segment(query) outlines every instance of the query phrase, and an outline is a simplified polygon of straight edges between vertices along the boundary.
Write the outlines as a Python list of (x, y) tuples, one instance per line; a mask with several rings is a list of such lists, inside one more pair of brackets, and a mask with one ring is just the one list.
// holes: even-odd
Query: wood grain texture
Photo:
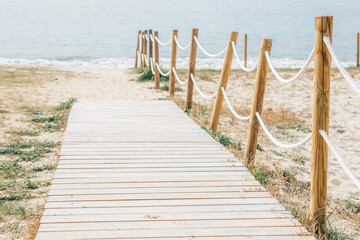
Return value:
[(238, 36), (238, 33), (236, 32), (231, 32), (230, 35), (224, 60), (224, 62), (220, 77), (219, 85), (218, 86), (217, 93), (212, 113), (210, 128), (214, 131), (216, 131), (218, 126), (224, 98), (221, 88), (224, 87), (225, 91), (227, 89), (226, 88), (229, 76), (234, 53), (231, 42), (234, 41), (236, 46), (236, 44)]
[(244, 161), (249, 168), (253, 167), (255, 155), (256, 153), (257, 143), (259, 128), (259, 122), (257, 118), (256, 113), (257, 111), (261, 115), (262, 111), (265, 92), (267, 78), (268, 68), (268, 63), (265, 56), (265, 51), (271, 53), (272, 39), (262, 39), (261, 44), (257, 69), (256, 80), (253, 97), (253, 101), (250, 119), (249, 121), (249, 125), (247, 139), (247, 143), (244, 156)]
[(138, 66), (138, 53), (140, 45), (141, 30), (139, 30), (137, 36), (137, 44), (135, 58), (135, 68), (139, 67)]
[(154, 62), (155, 62), (154, 66), (155, 86), (156, 89), (160, 87), (160, 74), (158, 68), (157, 69), (156, 65), (161, 63), (159, 63), (159, 45), (157, 41), (156, 42), (156, 38), (159, 38), (158, 31), (155, 31), (154, 34)]
[(153, 57), (153, 41), (152, 41), (150, 36), (154, 37), (153, 36), (153, 32), (150, 28), (148, 35), (149, 41), (149, 52), (148, 57), (149, 67), (151, 67), (150, 64), (150, 62)]
[(316, 17), (315, 24), (315, 49), (314, 72), (314, 97), (312, 119), (312, 138), (311, 161), (311, 188), (310, 192), (311, 196), (310, 207), (310, 220), (315, 220), (318, 230), (322, 232), (326, 229), (326, 213), (327, 191), (328, 154), (328, 148), (327, 144), (319, 132), (322, 129), (328, 133), (329, 127), (329, 115), (330, 93), (331, 56), (329, 51), (323, 40), (323, 36), (328, 36), (332, 42), (332, 33), (333, 17), (322, 16), (320, 17)]
[(188, 80), (187, 84), (186, 101), (186, 106), (185, 104), (186, 109), (191, 109), (192, 107), (193, 87), (193, 83), (190, 76), (192, 73), (195, 77), (195, 69), (196, 59), (197, 45), (195, 41), (194, 37), (198, 38), (198, 29), (194, 29), (192, 30), (191, 41), (190, 58), (189, 61)]
[(238, 160), (197, 125), (171, 101), (116, 101), (94, 102), (80, 101), (73, 106), (64, 138), (60, 159), (49, 194), (36, 239), (190, 239), (313, 239), (309, 234), (254, 178)]
[(177, 46), (175, 41), (175, 37), (178, 37), (178, 30), (173, 30), (172, 39), (171, 58), (170, 70), (169, 87), (169, 93), (170, 97), (173, 97), (175, 93), (175, 81), (176, 81), (174, 73), (172, 70), (174, 67), (176, 70), (176, 62), (177, 50)]

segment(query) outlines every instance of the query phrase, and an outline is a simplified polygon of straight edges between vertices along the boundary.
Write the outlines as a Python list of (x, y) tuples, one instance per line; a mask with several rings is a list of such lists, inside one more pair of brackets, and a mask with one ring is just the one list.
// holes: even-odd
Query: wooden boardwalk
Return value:
[(81, 101), (73, 106), (64, 138), (60, 158), (36, 239), (157, 239), (162, 240), (183, 239), (313, 239), (307, 232), (254, 178), (240, 162), (230, 153), (196, 124), (171, 101)]

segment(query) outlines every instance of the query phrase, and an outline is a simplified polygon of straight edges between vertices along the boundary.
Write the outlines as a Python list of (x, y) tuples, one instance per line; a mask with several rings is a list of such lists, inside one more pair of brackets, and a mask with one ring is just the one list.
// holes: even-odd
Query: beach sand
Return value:
[[(22, 110), (22, 106), (32, 107), (45, 110), (71, 98), (82, 100), (144, 100), (167, 99), (168, 95), (167, 91), (154, 89), (153, 82), (145, 82), (139, 83), (134, 80), (139, 76), (134, 70), (73, 68), (55, 67), (34, 67), (1, 65), (0, 70), (0, 89), (1, 93), (0, 102), (0, 109), (6, 109), (7, 113), (1, 114), (0, 133), (1, 142), (5, 143), (11, 140), (8, 131), (12, 129), (20, 129), (29, 125), (27, 121), (21, 121), (28, 117)], [(297, 142), (308, 134), (306, 130), (311, 129), (311, 121), (313, 98), (313, 72), (310, 70), (305, 73), (303, 78), (291, 84), (283, 84), (276, 80), (273, 75), (269, 72), (264, 104), (264, 120), (273, 134), (283, 143)], [(360, 116), (359, 109), (360, 99), (349, 86), (337, 70), (333, 70), (331, 84), (330, 123), (330, 137), (340, 151), (349, 167), (358, 178), (360, 178), (359, 160), (360, 156)], [(275, 146), (270, 141), (261, 129), (258, 141), (262, 149), (256, 153), (256, 163), (272, 165), (294, 172), (299, 180), (305, 182), (310, 182), (310, 150), (311, 141), (298, 149), (292, 150), (285, 150)], [(247, 73), (236, 71), (231, 74), (228, 84), (228, 97), (239, 114), (247, 115), (250, 111), (255, 80), (255, 73)], [(328, 194), (333, 198), (347, 199), (352, 197), (357, 202), (360, 198), (360, 192), (342, 169), (332, 153), (329, 154)], [(245, 148), (248, 123), (239, 121), (232, 117), (224, 102), (223, 114), (220, 119), (219, 130), (233, 141), (241, 143), (243, 149)], [(213, 93), (217, 87), (218, 71), (201, 71), (196, 74), (200, 88), (206, 93)], [(23, 236), (26, 239), (31, 238), (24, 229), (29, 228), (29, 224), (22, 228), (15, 234), (7, 230), (2, 229), (5, 233), (0, 239), (9, 239)], [(207, 106), (210, 110), (214, 100), (205, 100), (194, 90), (193, 102)], [(51, 134), (43, 133), (36, 139), (61, 141), (62, 131)], [(48, 188), (44, 188), (45, 193), (33, 201), (37, 201), (40, 214), (45, 202)], [(51, 181), (54, 170), (44, 175), (38, 176), (44, 181)], [(296, 70), (285, 70), (280, 73), (285, 77), (293, 76)], [(353, 77), (360, 79), (360, 68), (350, 70)], [(49, 162), (56, 163), (58, 150), (49, 156)], [(177, 96), (182, 99), (186, 97), (185, 86), (183, 91), (176, 92)], [(183, 79), (187, 76), (184, 71), (178, 75)], [(299, 125), (297, 131), (290, 126)], [(17, 80), (19, 75), (24, 75), (21, 80)], [(4, 155), (0, 160), (5, 160)]]

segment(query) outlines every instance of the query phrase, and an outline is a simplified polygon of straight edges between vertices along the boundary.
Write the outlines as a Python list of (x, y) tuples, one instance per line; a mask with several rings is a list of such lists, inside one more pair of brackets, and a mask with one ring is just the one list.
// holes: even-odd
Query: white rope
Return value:
[(181, 45), (178, 41), (177, 37), (175, 35), (174, 39), (177, 45), (180, 49), (185, 50), (190, 47), (191, 43), (190, 41), (185, 47), (181, 46)]
[(166, 73), (162, 72), (162, 71), (159, 66), (157, 62), (156, 64), (155, 64), (159, 72), (162, 76), (168, 76), (170, 74), (171, 70), (170, 70)]
[(335, 156), (341, 166), (346, 173), (349, 177), (360, 190), (360, 181), (353, 175), (351, 171), (348, 167), (344, 161), (343, 157), (340, 154), (335, 146), (331, 141), (329, 137), (326, 132), (322, 129), (319, 131), (322, 136), (332, 152)]
[(211, 54), (206, 51), (200, 44), (196, 36), (194, 36), (194, 38), (196, 42), (197, 45), (202, 52), (206, 55), (213, 58), (221, 55), (226, 51), (227, 47), (220, 52), (216, 54)]
[(273, 73), (278, 80), (283, 83), (290, 83), (298, 79), (308, 67), (314, 57), (315, 48), (313, 48), (308, 58), (305, 63), (300, 70), (296, 75), (288, 79), (285, 79), (281, 77), (275, 68), (271, 61), (270, 56), (268, 51), (265, 51), (265, 55), (270, 68)]
[(144, 35), (146, 40), (147, 40), (148, 42), (149, 38), (147, 34), (145, 35)]
[(240, 120), (248, 120), (250, 119), (250, 115), (245, 117), (238, 115), (232, 106), (226, 94), (226, 89), (225, 91), (224, 87), (221, 87), (222, 93), (223, 91), (224, 98), (227, 104), (227, 105), (232, 113), (233, 113), (234, 116)]
[(203, 98), (207, 99), (211, 99), (215, 97), (217, 93), (216, 91), (214, 94), (210, 95), (206, 95), (201, 91), (194, 78), (193, 74), (190, 74), (191, 79), (194, 84), (194, 85), (198, 92)]
[(152, 33), (150, 36), (151, 41), (154, 42), (154, 39)]
[(233, 40), (231, 43), (234, 53), (235, 58), (237, 61), (241, 69), (246, 72), (251, 72), (255, 70), (256, 68), (257, 70), (257, 67), (258, 63), (256, 63), (253, 67), (249, 68), (247, 68), (241, 63), (240, 59), (236, 50), (235, 43)]
[(155, 75), (155, 73), (153, 63), (153, 58), (150, 58), (150, 63), (152, 74)]
[(137, 50), (137, 56), (140, 61), (141, 61), (141, 57), (140, 50)]
[(144, 59), (147, 66), (148, 64), (149, 66), (149, 62), (145, 54), (142, 54), (142, 59)]
[(256, 115), (259, 121), (261, 126), (265, 133), (274, 144), (280, 147), (289, 149), (298, 147), (299, 146), (305, 143), (311, 139), (312, 133), (311, 133), (302, 140), (297, 143), (293, 144), (284, 144), (280, 142), (272, 136), (272, 135), (265, 125), (259, 113), (257, 112), (256, 111)]
[(326, 36), (324, 36), (323, 40), (327, 46), (330, 53), (335, 63), (340, 71), (348, 82), (358, 95), (360, 95), (360, 90), (359, 86), (355, 83), (354, 79), (351, 77), (337, 57), (331, 43), (329, 38)]
[(155, 40), (161, 45), (165, 46), (171, 43), (172, 39), (172, 37), (169, 41), (165, 42), (161, 42), (158, 38), (159, 37), (155, 37)]
[(180, 80), (174, 67), (172, 69), (174, 74), (177, 81), (182, 85), (186, 84), (188, 81), (188, 79), (187, 79), (183, 81)]

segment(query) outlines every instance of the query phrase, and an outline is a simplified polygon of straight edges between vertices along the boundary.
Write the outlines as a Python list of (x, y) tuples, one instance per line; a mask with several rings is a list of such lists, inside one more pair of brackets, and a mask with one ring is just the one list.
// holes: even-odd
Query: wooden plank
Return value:
[(301, 239), (300, 235), (308, 234), (283, 206), (264, 189), (247, 170), (232, 154), (198, 126), (172, 102), (156, 101), (152, 102), (134, 101), (81, 101), (73, 106), (69, 119), (58, 164), (41, 221), (37, 239), (195, 239), (283, 239)]
[(91, 229), (94, 231), (97, 230), (114, 230), (118, 229), (127, 230), (150, 229), (164, 229), (185, 228), (189, 229), (194, 228), (238, 228), (261, 227), (277, 227), (281, 226), (294, 227), (299, 226), (298, 222), (290, 219), (249, 219), (227, 220), (213, 220), (201, 220), (193, 221), (195, 220), (183, 221), (150, 221), (128, 222), (105, 222), (83, 223), (66, 223), (44, 224), (40, 227), (39, 232), (64, 231), (75, 231)]
[(221, 212), (226, 214), (226, 212), (259, 212), (272, 211), (274, 212), (279, 211), (283, 212), (285, 211), (284, 207), (279, 204), (258, 205), (254, 204), (250, 204), (248, 205), (233, 205), (217, 206), (215, 207), (210, 205), (188, 206), (173, 206), (169, 207), (167, 206), (139, 207), (133, 208), (135, 207), (117, 207), (119, 208), (113, 207), (83, 208), (61, 209), (46, 209), (43, 215), (46, 216), (54, 216), (79, 215), (98, 215), (131, 214), (137, 213), (146, 214), (174, 213), (212, 213)]
[(256, 181), (224, 181), (202, 182), (191, 181), (187, 182), (170, 182), (172, 181), (164, 182), (115, 182), (103, 182), (97, 181), (95, 182), (87, 182), (83, 183), (79, 182), (59, 183), (53, 182), (50, 191), (54, 190), (63, 189), (80, 189), (86, 191), (86, 189), (118, 189), (119, 191), (123, 189), (125, 191), (129, 189), (134, 189), (135, 192), (140, 190), (136, 188), (156, 189), (169, 188), (183, 189), (182, 188), (190, 189), (194, 188), (201, 189), (205, 191), (210, 188), (221, 188), (225, 189), (234, 188), (241, 188), (252, 190), (256, 190), (263, 187)]
[(274, 204), (278, 204), (277, 200), (273, 198), (242, 198), (238, 199), (230, 198), (225, 198), (221, 199), (175, 199), (171, 200), (167, 199), (161, 200), (142, 200), (104, 201), (85, 201), (63, 202), (64, 201), (56, 202), (49, 201), (44, 208), (81, 208), (104, 207), (128, 207), (151, 206), (178, 206), (211, 205), (223, 205), (246, 204)]
[(139, 213), (124, 214), (118, 215), (114, 214), (82, 215), (51, 216), (45, 215), (41, 218), (41, 223), (68, 223), (91, 222), (118, 222), (141, 221), (172, 221), (199, 220), (216, 219), (221, 220), (226, 219), (230, 220), (231, 219), (274, 219), (272, 218), (281, 219), (279, 218), (291, 219), (291, 215), (285, 211), (275, 211), (253, 212), (247, 211), (249, 212), (209, 212), (187, 213), (157, 213), (153, 214)]
[(142, 230), (120, 231), (116, 230), (112, 231), (111, 230), (101, 231), (80, 231), (58, 232), (40, 232), (37, 239), (68, 239), (91, 238), (89, 239), (104, 238), (108, 239), (111, 238), (139, 238), (139, 236), (154, 237), (192, 237), (193, 235), (200, 236), (214, 237), (233, 236), (246, 236), (250, 235), (254, 236), (262, 236), (266, 235), (275, 236), (283, 236), (294, 235), (296, 236), (303, 233), (306, 229), (299, 227), (259, 227), (255, 228), (211, 228), (203, 229), (199, 228), (189, 229), (180, 229)]
[(134, 194), (118, 194), (110, 195), (112, 194), (75, 195), (71, 194), (67, 195), (54, 196), (54, 195), (48, 197), (48, 202), (65, 202), (88, 201), (117, 201), (140, 200), (163, 200), (186, 199), (229, 199), (252, 198), (267, 198), (271, 197), (270, 193), (266, 192), (232, 192), (200, 193), (150, 193), (144, 194), (139, 192)]

